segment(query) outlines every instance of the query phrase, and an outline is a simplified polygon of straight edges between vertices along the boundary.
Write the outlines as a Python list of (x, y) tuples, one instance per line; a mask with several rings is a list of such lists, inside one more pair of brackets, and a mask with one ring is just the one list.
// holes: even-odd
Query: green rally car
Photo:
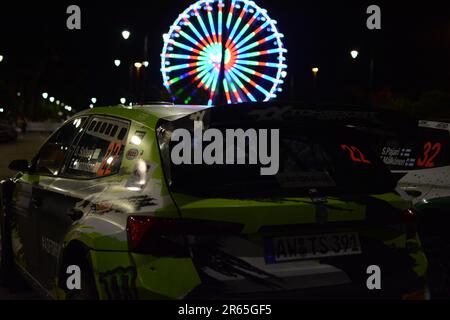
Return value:
[[(423, 298), (425, 294), (426, 259), (416, 232), (416, 213), (395, 189), (395, 182), (381, 160), (370, 148), (370, 134), (358, 130), (357, 122), (371, 114), (325, 108), (271, 103), (207, 108), (191, 106), (156, 105), (95, 108), (76, 115), (49, 137), (31, 163), (24, 160), (14, 161), (9, 167), (18, 173), (1, 185), (1, 217), (2, 278), (7, 281), (13, 269), (17, 270), (46, 297), (58, 299), (195, 299), (260, 298), (314, 299), (329, 298)], [(259, 165), (187, 164), (176, 165), (170, 158), (176, 145), (171, 137), (178, 128), (194, 134), (199, 121), (205, 130), (213, 128), (221, 132), (231, 129), (279, 129), (279, 171), (274, 175), (261, 175)], [(243, 158), (248, 159), (252, 146), (244, 142)]]

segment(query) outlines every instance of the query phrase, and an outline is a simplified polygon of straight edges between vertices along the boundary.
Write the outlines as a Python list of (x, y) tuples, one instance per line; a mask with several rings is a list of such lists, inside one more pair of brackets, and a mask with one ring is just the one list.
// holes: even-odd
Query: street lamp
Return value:
[(149, 66), (149, 62), (147, 61), (145, 61), (142, 63), (144, 67), (148, 67)]
[(92, 105), (91, 103), (89, 106), (90, 109), (93, 109), (94, 107), (93, 103)]
[(97, 100), (94, 96), (92, 99), (91, 97), (91, 101), (94, 105), (97, 101)]
[(45, 92), (43, 93), (42, 94), (43, 99), (47, 99), (49, 95), (47, 95), (49, 94)]
[(4, 56), (2, 55), (0, 55), (0, 62), (2, 62), (4, 58)]
[[(369, 90), (370, 104), (373, 105), (373, 101), (374, 81), (374, 59), (373, 55), (370, 55), (369, 58), (370, 58), (369, 69)], [(353, 49), (350, 53), (351, 57), (355, 60), (357, 59), (359, 55), (359, 51), (355, 49)]]
[(60, 101), (58, 100), (56, 100), (56, 105), (60, 105)]
[(121, 98), (120, 101), (120, 102), (123, 106), (126, 102), (126, 98)]
[(142, 63), (138, 62), (136, 62), (135, 64), (134, 62), (134, 67), (138, 69), (140, 69), (142, 67)]
[(121, 60), (117, 59), (113, 61), (115, 62), (114, 63), (116, 67), (119, 67), (121, 63)]
[(316, 101), (317, 101), (319, 95), (318, 94), (319, 90), (318, 81), (318, 75), (319, 69), (318, 67), (314, 67), (312, 68), (313, 76), (313, 100)]
[(50, 97), (49, 100), (52, 104), (55, 100), (55, 98), (54, 97)]
[(123, 30), (125, 31), (122, 31), (122, 37), (126, 40), (130, 37), (131, 33), (127, 30)]

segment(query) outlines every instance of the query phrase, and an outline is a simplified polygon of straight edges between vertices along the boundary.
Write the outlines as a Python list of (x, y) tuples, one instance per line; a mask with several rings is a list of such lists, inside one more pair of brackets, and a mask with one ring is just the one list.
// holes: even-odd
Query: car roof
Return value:
[(98, 107), (80, 112), (76, 116), (85, 115), (101, 115), (118, 117), (142, 123), (151, 128), (155, 128), (159, 120), (162, 119), (171, 121), (208, 108), (207, 106), (191, 105), (176, 105), (168, 103), (166, 104), (152, 104), (127, 106), (121, 105), (106, 107)]
[[(169, 102), (157, 102), (153, 103), (129, 106), (121, 105), (106, 107), (98, 107), (86, 110), (77, 115), (101, 115), (117, 117), (135, 121), (143, 124), (155, 130), (159, 120), (173, 121), (190, 115), (191, 114), (207, 109), (217, 109), (217, 111), (225, 108), (231, 112), (233, 109), (226, 105), (220, 105), (211, 107), (199, 105), (175, 105)], [(363, 119), (365, 113), (379, 113), (388, 116), (395, 125), (400, 127), (398, 121), (394, 119), (394, 115), (401, 116), (390, 110), (379, 110), (365, 106), (356, 106), (352, 105), (305, 103), (301, 102), (276, 101), (274, 102), (245, 103), (239, 104), (239, 110), (247, 109), (252, 110), (263, 109), (269, 107), (291, 107), (301, 110), (313, 110), (320, 113), (325, 113), (342, 112), (346, 113), (350, 112), (363, 113)], [(417, 121), (413, 118), (414, 125), (417, 126)]]

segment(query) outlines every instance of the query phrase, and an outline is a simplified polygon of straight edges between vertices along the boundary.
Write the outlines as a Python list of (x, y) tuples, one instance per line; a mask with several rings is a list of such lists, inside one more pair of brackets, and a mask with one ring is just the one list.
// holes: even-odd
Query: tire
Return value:
[(13, 259), (12, 255), (11, 232), (9, 221), (8, 217), (5, 214), (3, 223), (0, 227), (0, 248), (1, 252), (0, 269), (0, 284), (9, 286), (14, 276)]
[(430, 294), (430, 298), (433, 300), (450, 300), (450, 238), (448, 237), (446, 229), (448, 220), (448, 214), (443, 211), (428, 211), (424, 213), (423, 219), (419, 225), (421, 241), (428, 260), (428, 266), (427, 277)]
[[(98, 300), (98, 295), (95, 280), (92, 269), (90, 265), (89, 260), (88, 253), (86, 253), (82, 256), (78, 257), (73, 260), (68, 260), (74, 262), (68, 263), (64, 263), (65, 267), (63, 271), (63, 282), (59, 285), (61, 285), (66, 294), (66, 300)], [(81, 289), (77, 289), (69, 290), (66, 283), (67, 279), (67, 274), (64, 273), (66, 268), (71, 265), (75, 265), (79, 266), (81, 273)]]
[(423, 244), (428, 260), (429, 265), (427, 274), (429, 290), (430, 290), (430, 298), (434, 300), (438, 299), (439, 300), (443, 299), (447, 300), (450, 299), (450, 243), (447, 236), (427, 236), (422, 239)]
[(11, 230), (11, 216), (7, 214), (8, 210), (8, 206), (11, 198), (14, 186), (11, 180), (6, 180), (8, 181), (3, 181), (0, 185), (0, 214), (2, 215), (0, 218), (0, 265), (0, 284), (9, 286), (12, 282), (15, 275), (13, 264), (13, 256)]

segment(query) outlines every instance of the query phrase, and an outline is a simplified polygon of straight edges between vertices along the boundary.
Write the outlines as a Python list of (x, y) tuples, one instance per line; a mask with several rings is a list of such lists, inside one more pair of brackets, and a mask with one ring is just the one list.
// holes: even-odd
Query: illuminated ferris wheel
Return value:
[(175, 102), (188, 104), (193, 102), (211, 105), (224, 98), (228, 104), (245, 102), (266, 101), (274, 98), (281, 89), (287, 68), (285, 55), (287, 51), (284, 47), (282, 41), (283, 36), (277, 29), (277, 22), (269, 17), (266, 10), (259, 7), (254, 1), (242, 0), (200, 0), (190, 6), (179, 16), (171, 27), (168, 33), (164, 35), (164, 44), (161, 56), (161, 69), (164, 85)]

